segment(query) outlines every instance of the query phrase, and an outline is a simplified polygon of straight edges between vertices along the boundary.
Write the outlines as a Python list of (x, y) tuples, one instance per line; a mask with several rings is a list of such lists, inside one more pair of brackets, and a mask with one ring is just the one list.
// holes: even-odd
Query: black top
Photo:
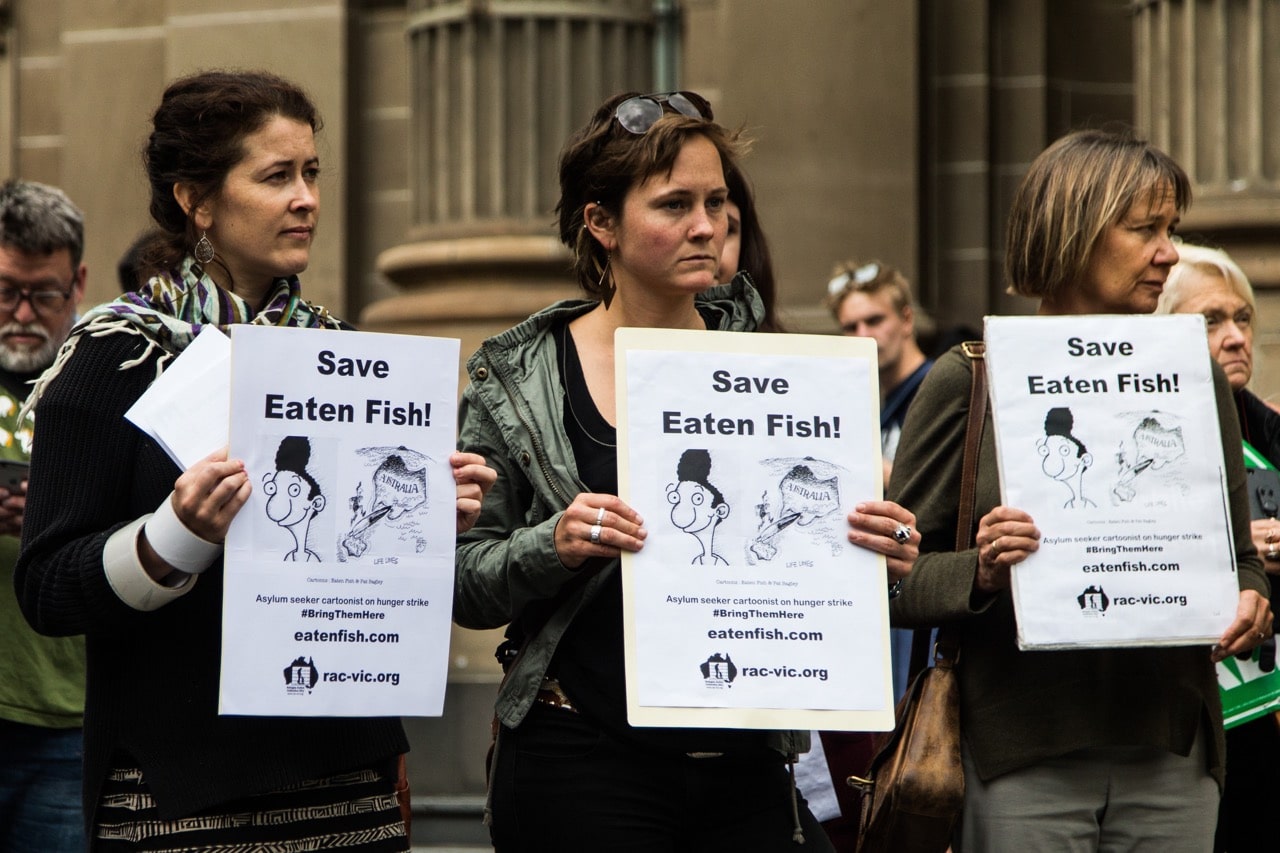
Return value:
[(28, 373), (18, 373), (0, 369), (0, 383), (16, 400), (25, 401), (29, 395), (32, 388), (30, 383), (38, 378), (43, 373), (43, 369)]
[[(762, 732), (750, 730), (633, 727), (627, 724), (624, 661), (621, 571), (613, 571), (599, 593), (578, 612), (559, 643), (549, 673), (556, 678), (577, 709), (615, 737), (645, 749), (681, 754), (690, 752), (759, 753), (770, 760), (781, 760), (781, 755), (766, 748)], [(565, 390), (564, 424), (581, 478), (589, 491), (601, 494), (617, 494), (617, 430), (602, 417), (589, 393), (576, 347), (566, 322), (556, 333), (562, 384)], [(606, 564), (603, 559), (586, 563), (581, 570), (584, 576)]]
[[(1240, 417), (1241, 432), (1244, 439), (1265, 457), (1274, 466), (1280, 469), (1280, 415), (1259, 398), (1248, 390), (1244, 389), (1235, 394)], [(1271, 587), (1271, 600), (1275, 602), (1280, 591), (1280, 576), (1267, 574)]]
[(1237, 404), (1239, 409), (1242, 437), (1261, 453), (1274, 465), (1280, 468), (1280, 415), (1250, 391), (1241, 389), (1236, 395)]
[[(135, 611), (114, 594), (103, 571), (103, 547), (109, 536), (127, 523), (154, 511), (169, 495), (180, 472), (160, 448), (122, 416), (156, 376), (156, 353), (125, 371), (118, 366), (143, 354), (144, 340), (133, 334), (112, 334), (101, 337), (81, 336), (75, 352), (39, 402), (21, 556), (15, 571), (15, 585), (23, 613), (38, 631), (52, 636), (86, 634), (87, 673), (84, 742), (84, 811), (91, 827), (101, 783), (112, 766), (133, 763), (142, 770), (163, 820), (181, 817), (249, 795), (347, 771), (379, 765), (409, 748), (398, 718), (298, 718), (221, 716), (217, 714), (223, 570), (218, 562), (199, 577), (190, 593), (152, 612)], [(269, 661), (283, 673), (290, 660)]]

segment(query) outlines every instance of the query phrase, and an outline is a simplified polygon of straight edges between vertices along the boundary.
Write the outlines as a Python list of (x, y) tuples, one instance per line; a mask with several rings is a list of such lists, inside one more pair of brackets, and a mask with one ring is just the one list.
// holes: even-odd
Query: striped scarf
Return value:
[(120, 365), (119, 370), (127, 370), (145, 362), (156, 351), (161, 352), (156, 364), (157, 377), (165, 365), (188, 346), (206, 325), (214, 325), (226, 333), (229, 326), (239, 323), (280, 326), (338, 329), (343, 325), (322, 306), (314, 306), (301, 299), (299, 279), (295, 276), (275, 280), (262, 309), (257, 312), (240, 297), (217, 286), (195, 259), (187, 255), (178, 269), (176, 278), (168, 272), (155, 275), (136, 291), (124, 294), (114, 301), (96, 306), (83, 315), (60, 349), (53, 363), (36, 381), (24, 407), (23, 416), (33, 409), (44, 390), (61, 371), (72, 355), (80, 339), (122, 333), (138, 335), (148, 344), (140, 355)]

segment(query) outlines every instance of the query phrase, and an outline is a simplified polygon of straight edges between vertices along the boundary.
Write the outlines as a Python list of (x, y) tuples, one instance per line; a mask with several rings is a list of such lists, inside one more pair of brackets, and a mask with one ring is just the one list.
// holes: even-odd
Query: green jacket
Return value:
[[(977, 563), (977, 549), (953, 552), (959, 495), (961, 461), (971, 382), (970, 361), (955, 348), (940, 358), (922, 386), (907, 415), (889, 489), (890, 497), (915, 512), (922, 537), (921, 554), (891, 606), (891, 621), (900, 627), (946, 624), (958, 630), (961, 729), (979, 775), (985, 780), (1061, 755), (1089, 747), (1150, 746), (1188, 756), (1195, 734), (1206, 721), (1210, 726), (1209, 771), (1222, 784), (1224, 746), (1220, 697), (1208, 646), (1022, 652), (1017, 647), (1012, 599), (1008, 589), (981, 603), (970, 600)], [(1250, 537), (1250, 518), (1239, 426), (1230, 389), (1217, 364), (1212, 365), (1230, 501), (1239, 586), (1268, 595), (1267, 582)], [(979, 459), (974, 523), (1001, 502), (991, 418), (987, 417)]]
[[(83, 636), (48, 637), (38, 634), (26, 621), (19, 608), (15, 591), (14, 570), (19, 551), (19, 539), (11, 536), (0, 536), (0, 628), (3, 632), (3, 653), (0, 657), (0, 719), (50, 729), (82, 728), (85, 697), (85, 645)], [(18, 413), (25, 398), (0, 385), (0, 458), (28, 462), (33, 420), (19, 423)]]
[[(569, 440), (562, 426), (564, 397), (552, 331), (559, 324), (586, 313), (598, 303), (584, 300), (567, 300), (552, 305), (517, 326), (484, 342), (466, 364), (470, 381), (460, 403), (458, 448), (481, 454), (498, 473), (497, 483), (486, 497), (478, 523), (458, 540), (453, 617), (459, 626), (479, 629), (499, 627), (517, 618), (526, 608), (554, 599), (578, 573), (562, 566), (554, 546), (554, 530), (562, 513), (585, 487), (580, 480)], [(496, 703), (497, 718), (508, 727), (519, 727), (532, 704), (561, 638), (581, 606), (596, 595), (608, 575), (619, 570), (620, 560), (611, 560), (561, 600), (526, 644), (500, 688)], [(716, 330), (754, 331), (764, 309), (748, 277), (740, 274), (730, 284), (714, 288), (698, 298), (698, 306)], [(778, 732), (771, 736), (770, 745), (787, 755), (808, 750), (808, 732)]]

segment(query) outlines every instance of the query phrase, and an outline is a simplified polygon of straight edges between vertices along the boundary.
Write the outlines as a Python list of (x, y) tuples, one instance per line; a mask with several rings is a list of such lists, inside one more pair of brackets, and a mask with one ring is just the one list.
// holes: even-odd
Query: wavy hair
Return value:
[(174, 80), (166, 89), (152, 119), (153, 129), (143, 150), (143, 163), (150, 187), (149, 210), (157, 228), (140, 254), (142, 266), (147, 270), (171, 267), (192, 247), (198, 237), (193, 221), (174, 197), (174, 186), (181, 183), (194, 189), (192, 209), (217, 196), (229, 171), (245, 157), (244, 140), (278, 115), (302, 123), (319, 133), (322, 123), (314, 103), (298, 85), (266, 71), (206, 71)]

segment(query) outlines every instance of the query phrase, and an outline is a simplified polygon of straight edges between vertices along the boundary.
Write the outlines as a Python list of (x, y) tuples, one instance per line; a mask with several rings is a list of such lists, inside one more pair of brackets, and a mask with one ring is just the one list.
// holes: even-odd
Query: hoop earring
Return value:
[(616, 288), (611, 271), (611, 253), (609, 253), (598, 283), (598, 289), (600, 292), (602, 302), (606, 310), (609, 309), (612, 300), (616, 292)]
[(198, 262), (202, 264), (206, 264), (213, 260), (215, 253), (214, 246), (207, 236), (207, 232), (202, 231), (201, 237), (196, 243), (193, 251), (193, 255)]

